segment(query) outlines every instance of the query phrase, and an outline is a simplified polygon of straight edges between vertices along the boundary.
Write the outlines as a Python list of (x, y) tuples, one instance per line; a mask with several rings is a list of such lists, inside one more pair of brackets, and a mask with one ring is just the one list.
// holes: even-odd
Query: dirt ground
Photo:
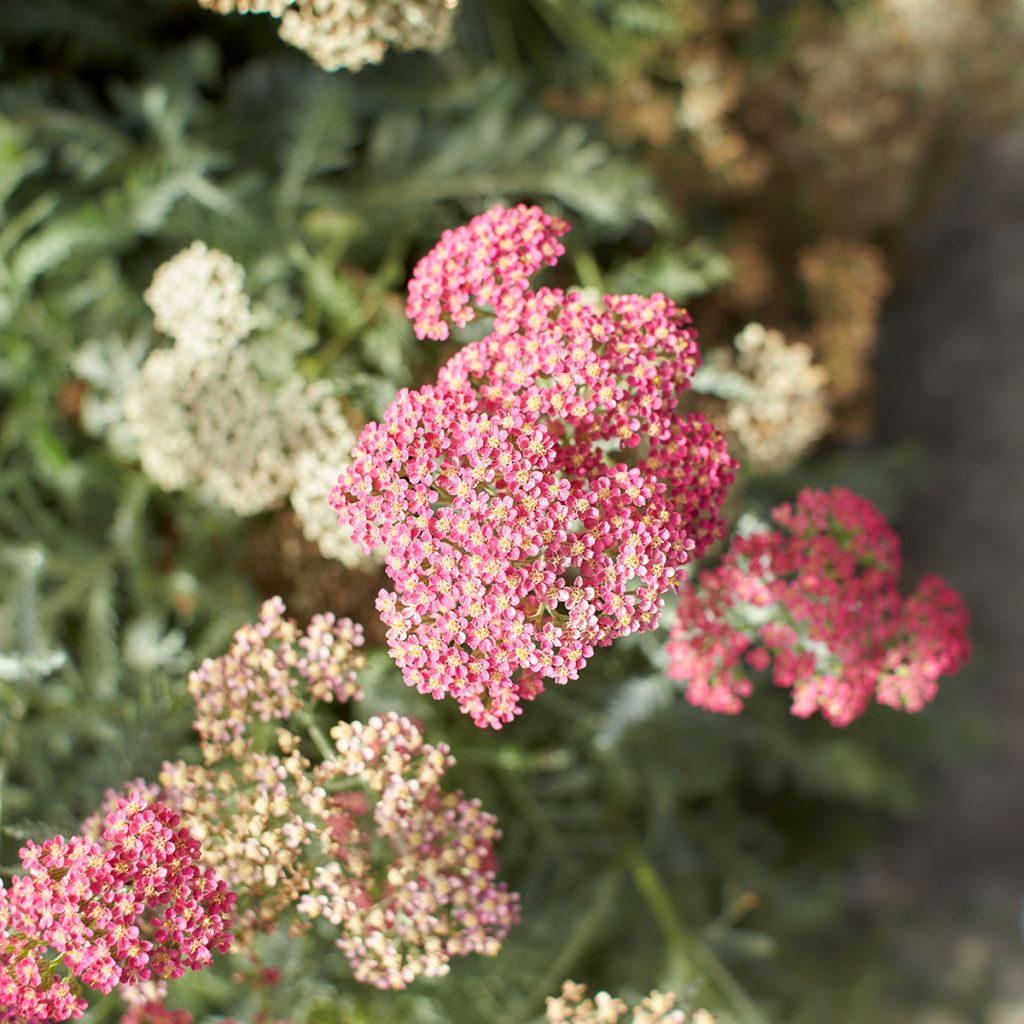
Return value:
[(926, 813), (895, 835), (885, 866), (904, 896), (908, 918), (928, 918), (927, 929), (908, 956), (908, 967), (941, 1006), (922, 1019), (939, 1024), (1024, 1024), (1024, 681), (1024, 130), (1024, 125), (979, 148), (944, 210), (923, 230), (885, 315), (879, 360), (883, 433), (889, 441), (915, 437), (929, 458), (901, 527), (908, 561), (916, 570), (936, 570), (964, 593), (974, 615), (975, 665), (963, 678), (992, 732), (985, 750), (938, 775)]

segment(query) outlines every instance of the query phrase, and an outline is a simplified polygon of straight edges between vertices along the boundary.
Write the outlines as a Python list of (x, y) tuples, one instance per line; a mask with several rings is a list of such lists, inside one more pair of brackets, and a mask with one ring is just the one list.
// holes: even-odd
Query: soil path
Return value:
[(927, 449), (928, 467), (901, 524), (909, 564), (937, 571), (963, 592), (973, 612), (976, 664), (966, 680), (993, 733), (986, 753), (938, 777), (930, 807), (898, 840), (889, 865), (903, 888), (939, 914), (932, 940), (932, 971), (948, 972), (939, 988), (974, 991), (989, 1007), (983, 1014), (927, 1018), (1024, 1024), (1024, 948), (1019, 937), (1024, 892), (1024, 126), (980, 149), (947, 207), (922, 234), (912, 256), (910, 273), (886, 307), (880, 356), (883, 433), (890, 441), (912, 436)]

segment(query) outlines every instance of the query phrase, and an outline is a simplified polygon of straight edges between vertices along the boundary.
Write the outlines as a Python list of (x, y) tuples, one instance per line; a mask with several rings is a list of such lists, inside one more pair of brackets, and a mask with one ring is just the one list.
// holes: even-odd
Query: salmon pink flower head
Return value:
[(172, 810), (140, 791), (122, 798), (104, 820), (98, 842), (83, 836), (49, 838), (41, 847), (30, 841), (19, 853), (24, 871), (7, 890), (0, 887), (0, 1020), (46, 1022), (80, 1017), (86, 1008), (83, 986), (107, 993), (119, 985), (136, 985), (154, 979), (172, 979), (210, 964), (214, 953), (225, 953), (231, 944), (230, 914), (235, 898), (213, 872), (199, 868), (200, 847)]
[[(330, 499), (340, 519), (367, 548), (383, 546), (394, 591), (382, 591), (377, 606), (388, 628), (389, 649), (410, 685), (437, 698), (452, 696), (477, 725), (499, 728), (520, 713), (521, 702), (538, 694), (547, 679), (560, 684), (576, 678), (596, 648), (658, 624), (664, 593), (675, 585), (686, 562), (723, 532), (719, 506), (736, 470), (719, 433), (698, 415), (683, 415), (676, 404), (700, 362), (690, 317), (664, 296), (605, 296), (600, 309), (555, 289), (529, 290), (529, 274), (552, 256), (531, 251), (493, 275), (493, 290), (481, 292), (483, 270), (474, 263), (474, 285), (464, 285), (465, 258), (428, 256), (416, 270), (409, 303), (434, 277), (438, 293), (457, 295), (445, 308), (457, 318), (467, 295), (499, 306), (495, 331), (466, 347), (443, 368), (436, 385), (399, 393), (380, 423), (367, 425)], [(523, 223), (545, 225), (540, 212), (518, 208), (485, 214), (486, 230), (464, 231), (460, 238), (519, 238)], [(451, 237), (438, 248), (454, 253)]]
[(528, 290), (531, 277), (544, 266), (553, 266), (565, 251), (558, 239), (570, 229), (566, 222), (545, 213), (539, 208), (519, 205), (510, 209), (496, 207), (474, 218), (467, 224), (444, 232), (440, 241), (416, 266), (409, 284), (407, 314), (419, 339), (446, 340), (452, 326), (464, 327), (476, 317), (474, 306), (492, 306), (501, 321), (503, 314), (514, 310), (520, 297)]
[(937, 577), (926, 577), (907, 598), (898, 588), (902, 562), (898, 537), (875, 506), (847, 489), (835, 488), (831, 491), (803, 490), (794, 505), (784, 504), (772, 511), (776, 528), (735, 537), (719, 567), (701, 573), (694, 585), (682, 593), (669, 647), (671, 677), (686, 683), (686, 697), (693, 705), (724, 713), (738, 714), (753, 688), (752, 673), (769, 673), (774, 684), (792, 690), (792, 714), (805, 718), (818, 711), (834, 726), (845, 726), (865, 712), (872, 701), (910, 712), (920, 711), (937, 693), (939, 677), (958, 671), (970, 657), (969, 615), (959, 595)]

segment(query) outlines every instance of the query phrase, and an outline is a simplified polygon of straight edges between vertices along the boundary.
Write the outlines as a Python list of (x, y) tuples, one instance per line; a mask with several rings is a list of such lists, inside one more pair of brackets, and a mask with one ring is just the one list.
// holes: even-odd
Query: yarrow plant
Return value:
[(682, 593), (669, 647), (670, 675), (686, 684), (686, 698), (696, 706), (732, 715), (740, 712), (755, 683), (752, 676), (767, 675), (775, 685), (792, 690), (792, 714), (805, 718), (819, 711), (834, 726), (845, 726), (864, 713), (872, 701), (910, 712), (919, 711), (936, 696), (940, 676), (956, 672), (969, 658), (968, 613), (959, 595), (937, 577), (926, 577), (907, 598), (900, 593), (899, 580), (902, 567), (899, 539), (872, 503), (841, 487), (828, 491), (803, 490), (794, 504), (782, 504), (771, 513), (775, 527), (735, 537), (719, 567), (702, 572)]
[(494, 956), (518, 914), (518, 897), (496, 880), (498, 822), (475, 801), (443, 787), (445, 773), (455, 763), (446, 744), (429, 745), (415, 722), (395, 714), (333, 726), (329, 739), (316, 722), (317, 707), (359, 697), (356, 673), (363, 665), (360, 628), (329, 615), (316, 616), (305, 632), (284, 616), (284, 605), (276, 598), (264, 604), (258, 624), (241, 628), (226, 656), (207, 660), (190, 676), (204, 765), (166, 764), (160, 774), (158, 792), (203, 840), (204, 860), (239, 893), (235, 948), (247, 948), (255, 935), (286, 925), (293, 934), (307, 929), (313, 919), (326, 919), (339, 930), (337, 944), (349, 961), (357, 980), (383, 988), (403, 988), (420, 976), (444, 975), (452, 958), (472, 953)]
[(628, 1021), (634, 1024), (714, 1024), (714, 1018), (707, 1010), (699, 1009), (689, 1015), (680, 1007), (675, 994), (653, 991), (635, 1007), (629, 1017), (630, 1008), (624, 1001), (602, 991), (589, 999), (585, 985), (565, 981), (560, 996), (547, 998), (546, 1020), (551, 1024), (624, 1024)]
[(214, 954), (227, 952), (232, 940), (230, 917), (235, 897), (211, 869), (202, 867), (200, 845), (173, 810), (144, 791), (133, 791), (118, 800), (100, 824), (99, 838), (56, 836), (40, 845), (30, 842), (19, 852), (24, 873), (15, 877), (9, 889), (0, 888), (0, 1020), (48, 1022), (80, 1017), (87, 1007), (83, 986), (106, 993), (118, 986), (134, 986), (151, 980), (172, 979), (210, 965)]
[(664, 296), (606, 295), (598, 307), (555, 288), (530, 289), (531, 275), (560, 258), (566, 224), (533, 207), (492, 210), (446, 235), (414, 270), (407, 309), (418, 336), (441, 340), (490, 309), (494, 331), (463, 349), (442, 369), (436, 385), (400, 392), (381, 420), (366, 426), (331, 498), (340, 520), (366, 548), (384, 546), (386, 569), (396, 588), (377, 600), (392, 653), (408, 684), (439, 699), (451, 695), (478, 726), (500, 728), (549, 682), (574, 680), (595, 649), (627, 634), (657, 627), (664, 593), (678, 582), (683, 565), (723, 532), (719, 508), (736, 469), (721, 436), (701, 415), (681, 413), (677, 403), (700, 362), (690, 316)]

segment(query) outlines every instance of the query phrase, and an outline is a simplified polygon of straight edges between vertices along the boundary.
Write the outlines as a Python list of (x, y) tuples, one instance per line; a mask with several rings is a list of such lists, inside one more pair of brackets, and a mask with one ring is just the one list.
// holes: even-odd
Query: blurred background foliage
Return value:
[[(333, 381), (356, 425), (379, 414), (397, 388), (428, 381), (452, 347), (415, 343), (402, 317), (402, 288), (412, 264), (442, 232), (495, 201), (537, 201), (573, 222), (564, 279), (609, 290), (663, 291), (692, 306), (706, 346), (721, 346), (753, 319), (807, 342), (831, 374), (832, 432), (813, 458), (782, 474), (745, 472), (733, 504), (762, 512), (806, 484), (847, 483), (895, 514), (915, 461), (914, 451), (873, 448), (871, 358), (879, 309), (912, 224), (935, 202), (970, 140), (1021, 109), (1024, 12), (1018, 0), (463, 0), (452, 46), (437, 54), (394, 54), (357, 74), (324, 72), (278, 39), (269, 18), (217, 17), (188, 0), (6, 0), (0, 39), (0, 762), (0, 865), (11, 866), (21, 839), (74, 828), (108, 788), (193, 751), (185, 675), (202, 657), (223, 651), (234, 628), (255, 616), (261, 597), (278, 592), (299, 618), (328, 609), (357, 618), (380, 643), (373, 598), (384, 577), (323, 559), (283, 507), (243, 520), (188, 493), (164, 493), (142, 473), (120, 409), (127, 384), (160, 341), (141, 297), (156, 267), (196, 238), (226, 251), (246, 269), (246, 289), (303, 337), (280, 356), (308, 378)], [(497, 960), (458, 964), (449, 978), (396, 995), (353, 984), (327, 935), (267, 940), (262, 959), (282, 972), (278, 985), (243, 984), (232, 965), (182, 981), (170, 1001), (204, 1019), (519, 1024), (536, 1019), (565, 976), (628, 993), (671, 987), (737, 1023), (908, 1020), (912, 984), (887, 970), (884, 918), (876, 914), (866, 856), (889, 821), (912, 813), (926, 766), (975, 742), (961, 683), (951, 684), (928, 714), (908, 718), (879, 708), (844, 732), (788, 717), (785, 701), (763, 694), (740, 719), (694, 711), (664, 676), (663, 635), (654, 633), (600, 652), (578, 684), (546, 695), (525, 719), (499, 735), (480, 734), (455, 714), (404, 689), (385, 654), (375, 651), (366, 680), (369, 710), (403, 709), (455, 748), (460, 784), (500, 815), (504, 877), (524, 894), (524, 919)], [(92, 1021), (116, 1020), (118, 1002), (109, 998), (89, 1013)]]

